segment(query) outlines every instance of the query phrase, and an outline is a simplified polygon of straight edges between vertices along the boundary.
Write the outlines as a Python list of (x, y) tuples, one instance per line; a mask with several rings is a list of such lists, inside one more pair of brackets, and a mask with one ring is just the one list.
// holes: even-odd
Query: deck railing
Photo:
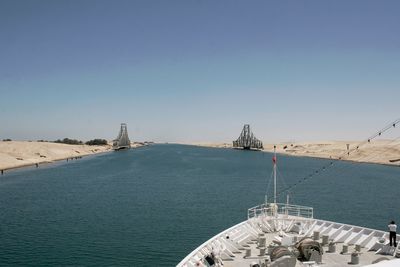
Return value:
[(269, 203), (263, 204), (248, 209), (248, 219), (262, 215), (267, 216), (272, 216), (270, 217), (281, 215), (294, 216), (306, 218), (313, 218), (313, 209), (312, 207), (293, 205), (281, 203)]

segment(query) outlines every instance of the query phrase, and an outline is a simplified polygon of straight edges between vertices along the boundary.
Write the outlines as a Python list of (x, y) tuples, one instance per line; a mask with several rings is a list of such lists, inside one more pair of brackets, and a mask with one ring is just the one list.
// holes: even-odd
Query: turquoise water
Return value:
[[(196, 247), (217, 233), (246, 219), (248, 208), (259, 204), (263, 201), (271, 171), (271, 155), (267, 153), (221, 149), (202, 148), (178, 145), (155, 145), (133, 150), (108, 153), (79, 160), (42, 166), (38, 169), (26, 169), (9, 172), (0, 177), (0, 265), (7, 266), (174, 266)], [(400, 220), (399, 206), (400, 168), (369, 164), (356, 164), (340, 162), (333, 168), (299, 185), (291, 196), (291, 203), (313, 206), (315, 210), (315, 217), (385, 230), (389, 220)], [(294, 182), (327, 162), (319, 159), (279, 156), (278, 161), (280, 175), (288, 186)], [(285, 185), (281, 181), (279, 188)]]

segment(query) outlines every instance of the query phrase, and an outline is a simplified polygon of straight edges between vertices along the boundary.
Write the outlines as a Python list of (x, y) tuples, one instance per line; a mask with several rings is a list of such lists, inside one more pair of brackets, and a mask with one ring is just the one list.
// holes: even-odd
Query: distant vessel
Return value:
[[(322, 266), (327, 267), (354, 266), (387, 267), (400, 267), (400, 246), (394, 247), (390, 246), (388, 241), (389, 237), (388, 232), (351, 225), (317, 219), (313, 218), (313, 207), (291, 205), (287, 198), (287, 203), (276, 203), (276, 153), (274, 153), (273, 162), (274, 198), (272, 203), (268, 203), (267, 198), (264, 204), (248, 209), (248, 219), (216, 235), (198, 247), (180, 262), (177, 267), (260, 267), (313, 267)], [(398, 241), (400, 235), (396, 235)]]
[(259, 150), (263, 149), (263, 145), (262, 141), (258, 140), (254, 135), (250, 129), (250, 125), (249, 124), (245, 124), (241, 133), (238, 139), (234, 141), (233, 142), (233, 148), (241, 148), (247, 150), (253, 149), (255, 150)]
[(131, 148), (131, 143), (128, 134), (127, 127), (126, 123), (121, 123), (121, 127), (118, 135), (116, 139), (114, 140), (113, 141), (113, 149), (116, 150), (127, 149)]

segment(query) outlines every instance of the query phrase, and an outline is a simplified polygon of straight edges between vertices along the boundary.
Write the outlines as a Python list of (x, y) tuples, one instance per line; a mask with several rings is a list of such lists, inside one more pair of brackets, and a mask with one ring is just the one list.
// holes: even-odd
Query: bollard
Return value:
[(250, 257), (251, 257), (251, 248), (246, 248), (245, 258)]
[(348, 246), (345, 242), (343, 245), (341, 254), (349, 253), (348, 252)]
[(334, 242), (330, 242), (329, 245), (329, 250), (327, 250), (331, 253), (335, 253), (336, 251), (336, 246)]
[(265, 247), (266, 243), (266, 238), (264, 234), (259, 234), (258, 245), (258, 247)]
[(329, 236), (327, 235), (322, 235), (322, 246), (324, 246), (328, 244)]
[(313, 235), (313, 239), (315, 240), (319, 240), (320, 238), (320, 233), (318, 231), (314, 231)]
[(359, 264), (359, 254), (355, 252), (351, 254), (351, 259), (350, 264)]

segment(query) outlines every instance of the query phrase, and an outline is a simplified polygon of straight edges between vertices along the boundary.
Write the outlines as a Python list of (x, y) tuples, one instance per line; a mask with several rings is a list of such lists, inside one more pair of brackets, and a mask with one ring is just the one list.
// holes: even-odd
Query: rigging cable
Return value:
[(313, 172), (301, 178), (296, 182), (277, 193), (277, 196), (279, 196), (285, 192), (289, 191), (298, 185), (316, 176), (335, 165), (336, 163), (340, 161), (345, 157), (349, 157), (353, 153), (358, 151), (360, 147), (364, 146), (365, 144), (369, 144), (370, 142), (383, 134), (391, 129), (395, 128), (398, 123), (400, 123), (400, 119), (398, 119), (387, 125), (379, 131), (375, 133), (365, 140), (357, 144), (355, 148), (349, 150), (341, 154), (337, 159), (338, 160), (329, 160), (329, 162)]
[[(349, 161), (350, 164), (344, 165), (341, 166), (341, 168), (337, 168), (334, 170), (338, 173), (341, 170), (352, 167), (352, 166), (356, 165), (357, 168), (361, 168), (362, 165), (356, 163), (374, 163), (371, 161), (377, 158), (381, 156), (380, 155), (375, 153), (375, 154), (363, 157), (358, 158), (358, 161), (350, 160)], [(386, 149), (380, 150), (377, 149), (376, 152), (380, 152), (383, 153), (387, 151), (391, 150), (400, 146), (400, 142), (397, 142), (400, 140), (400, 136), (399, 136), (394, 139), (389, 141), (390, 142), (385, 143)]]

